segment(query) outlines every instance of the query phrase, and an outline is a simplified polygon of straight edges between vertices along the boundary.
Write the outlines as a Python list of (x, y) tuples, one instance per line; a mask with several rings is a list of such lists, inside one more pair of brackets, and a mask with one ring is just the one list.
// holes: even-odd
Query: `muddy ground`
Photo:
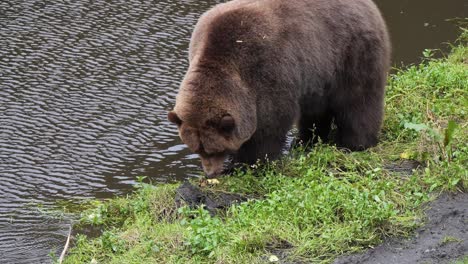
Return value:
[(449, 195), (445, 194), (429, 205), (429, 209), (426, 213), (427, 217), (424, 226), (416, 230), (415, 235), (408, 239), (400, 239), (394, 238), (388, 239), (382, 244), (363, 253), (349, 256), (342, 257), (335, 261), (335, 264), (406, 264), (421, 263), (428, 264), (451, 263), (468, 255), (468, 193), (461, 193), (456, 195)]

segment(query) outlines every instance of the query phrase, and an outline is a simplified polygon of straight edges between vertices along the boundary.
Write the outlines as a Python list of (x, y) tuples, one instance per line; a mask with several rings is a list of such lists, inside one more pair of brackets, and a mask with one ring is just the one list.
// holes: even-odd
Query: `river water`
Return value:
[[(61, 251), (67, 236), (69, 219), (48, 212), (59, 204), (91, 198), (106, 198), (130, 192), (137, 176), (146, 175), (154, 182), (170, 182), (198, 176), (199, 168), (197, 157), (189, 152), (177, 137), (176, 129), (166, 121), (166, 113), (173, 105), (178, 86), (187, 66), (187, 50), (190, 33), (200, 14), (211, 6), (222, 1), (209, 0), (107, 1), (70, 1), (0, 0), (0, 263), (50, 263), (49, 253)], [(468, 5), (465, 0), (379, 0), (380, 5), (390, 28), (394, 45), (394, 64), (398, 65), (418, 62), (423, 49), (441, 47), (440, 43), (455, 40), (458, 28), (444, 19), (458, 17), (467, 17)]]

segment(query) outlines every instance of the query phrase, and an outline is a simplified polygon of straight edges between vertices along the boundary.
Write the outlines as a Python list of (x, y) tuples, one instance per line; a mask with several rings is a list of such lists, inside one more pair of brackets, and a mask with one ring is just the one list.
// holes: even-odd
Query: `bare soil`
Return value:
[(414, 236), (408, 239), (400, 238), (390, 238), (384, 241), (384, 243), (363, 253), (341, 257), (333, 263), (338, 264), (407, 264), (422, 263), (427, 264), (452, 263), (468, 255), (468, 193), (462, 193), (455, 195), (444, 194), (436, 200), (429, 204), (429, 209), (426, 213), (427, 217), (426, 222), (421, 228), (417, 229)]

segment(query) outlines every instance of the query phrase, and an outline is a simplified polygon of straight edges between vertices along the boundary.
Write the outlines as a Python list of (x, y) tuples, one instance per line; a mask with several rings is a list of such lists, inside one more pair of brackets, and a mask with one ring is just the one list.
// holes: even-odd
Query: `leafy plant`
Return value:
[(218, 217), (212, 217), (208, 211), (202, 206), (194, 210), (187, 207), (183, 207), (179, 209), (179, 212), (185, 216), (181, 224), (189, 227), (189, 235), (186, 244), (190, 249), (193, 254), (205, 254), (213, 257), (213, 251), (224, 241), (225, 233), (222, 222)]
[(109, 250), (115, 253), (121, 253), (125, 251), (126, 245), (124, 240), (122, 240), (119, 236), (114, 233), (110, 231), (105, 231), (100, 238), (100, 241), (103, 249)]
[(453, 143), (454, 136), (457, 125), (454, 120), (450, 120), (446, 128), (441, 133), (439, 129), (433, 128), (426, 124), (404, 123), (404, 128), (411, 129), (420, 133), (427, 133), (432, 143), (432, 144), (436, 145), (439, 153), (438, 157), (442, 160), (446, 160), (449, 162), (451, 162), (454, 156)]

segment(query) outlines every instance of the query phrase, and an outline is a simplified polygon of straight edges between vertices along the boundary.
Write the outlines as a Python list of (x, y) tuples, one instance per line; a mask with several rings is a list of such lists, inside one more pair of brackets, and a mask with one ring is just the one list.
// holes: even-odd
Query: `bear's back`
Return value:
[(250, 63), (259, 64), (253, 58), (262, 61), (274, 57), (279, 61), (288, 57), (305, 58), (307, 64), (314, 64), (318, 71), (323, 67), (328, 72), (333, 65), (327, 65), (327, 62), (336, 61), (336, 57), (354, 38), (378, 38), (388, 52), (383, 55), (389, 57), (390, 46), (385, 24), (376, 5), (370, 0), (297, 0), (293, 1), (273, 0), (235, 0), (216, 6), (204, 14), (199, 20), (193, 33), (190, 45), (190, 61), (197, 57), (205, 62), (218, 63), (236, 63), (238, 67), (248, 67)]

